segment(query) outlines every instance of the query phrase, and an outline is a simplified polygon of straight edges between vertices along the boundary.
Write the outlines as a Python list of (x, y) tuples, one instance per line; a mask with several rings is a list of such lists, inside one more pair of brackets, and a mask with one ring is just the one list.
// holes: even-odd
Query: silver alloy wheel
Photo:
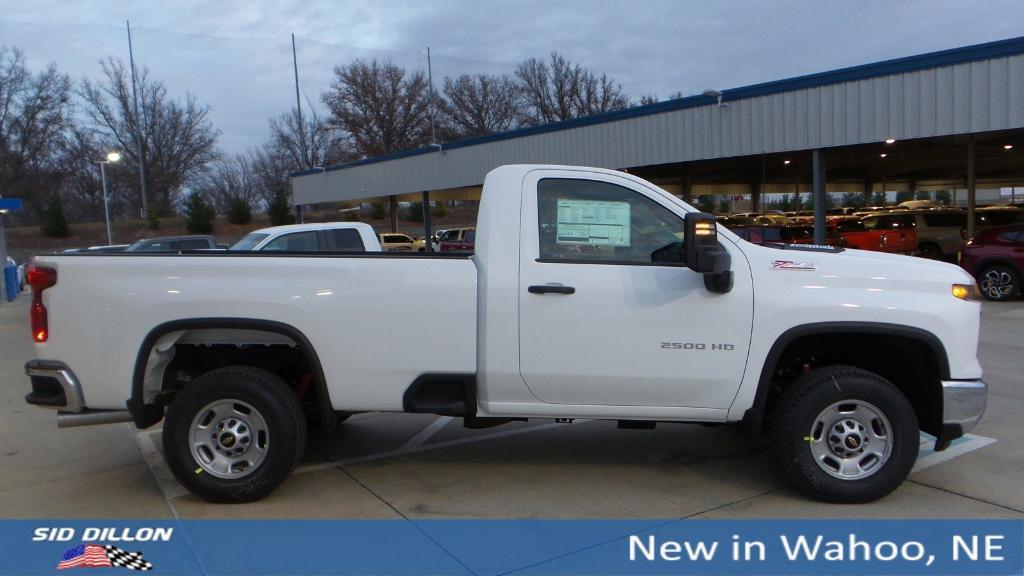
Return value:
[(192, 455), (202, 471), (222, 479), (240, 479), (256, 470), (266, 457), (269, 444), (269, 431), (265, 419), (252, 405), (236, 399), (222, 399), (209, 403), (197, 412), (190, 425), (189, 440)]
[(1010, 296), (1013, 289), (1013, 279), (1008, 271), (996, 269), (985, 271), (980, 284), (980, 289), (993, 299), (1001, 299), (1005, 297)]
[(883, 412), (870, 403), (860, 400), (843, 400), (827, 407), (814, 419), (808, 439), (810, 449), (815, 460), (826, 473), (843, 480), (858, 480), (868, 477), (882, 468), (891, 455), (893, 443), (892, 432), (889, 422)]

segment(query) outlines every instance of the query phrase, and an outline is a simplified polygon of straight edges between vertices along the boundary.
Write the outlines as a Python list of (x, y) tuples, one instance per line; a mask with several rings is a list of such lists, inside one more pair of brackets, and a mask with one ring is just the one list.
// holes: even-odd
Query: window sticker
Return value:
[(558, 199), (556, 235), (558, 244), (579, 244), (629, 247), (630, 243), (630, 204), (625, 202)]

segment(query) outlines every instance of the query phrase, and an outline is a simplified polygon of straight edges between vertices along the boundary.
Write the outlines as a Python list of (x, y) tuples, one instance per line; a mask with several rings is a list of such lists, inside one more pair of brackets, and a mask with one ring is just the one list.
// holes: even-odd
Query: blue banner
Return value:
[(378, 520), (124, 521), (118, 520), (0, 520), (0, 575), (51, 574), (58, 570), (89, 567), (88, 575), (143, 570), (158, 574), (350, 574), (354, 575), (641, 574), (861, 574), (1002, 575), (1023, 573), (1024, 520), (688, 520), (426, 520), (420, 521)]

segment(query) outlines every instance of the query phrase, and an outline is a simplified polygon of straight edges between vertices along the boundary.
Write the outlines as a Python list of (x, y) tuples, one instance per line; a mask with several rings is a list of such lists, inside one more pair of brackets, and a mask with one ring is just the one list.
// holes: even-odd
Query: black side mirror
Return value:
[(729, 254), (719, 242), (717, 232), (717, 224), (713, 215), (705, 213), (687, 213), (685, 219), (686, 265), (693, 271), (704, 275), (705, 285), (707, 289), (714, 292), (723, 293), (731, 290), (733, 282), (733, 276), (731, 270), (731, 259)]

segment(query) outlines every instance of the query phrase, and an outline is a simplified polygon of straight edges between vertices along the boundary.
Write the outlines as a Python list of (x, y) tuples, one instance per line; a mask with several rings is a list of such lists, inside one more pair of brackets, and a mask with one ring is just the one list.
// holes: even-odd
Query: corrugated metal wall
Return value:
[(728, 107), (703, 106), (464, 147), (293, 178), (294, 198), (299, 205), (479, 185), (488, 171), (503, 164), (526, 163), (563, 164), (619, 168), (878, 142), (887, 138), (906, 139), (989, 131), (1024, 127), (1024, 55), (1015, 55), (725, 102)]

